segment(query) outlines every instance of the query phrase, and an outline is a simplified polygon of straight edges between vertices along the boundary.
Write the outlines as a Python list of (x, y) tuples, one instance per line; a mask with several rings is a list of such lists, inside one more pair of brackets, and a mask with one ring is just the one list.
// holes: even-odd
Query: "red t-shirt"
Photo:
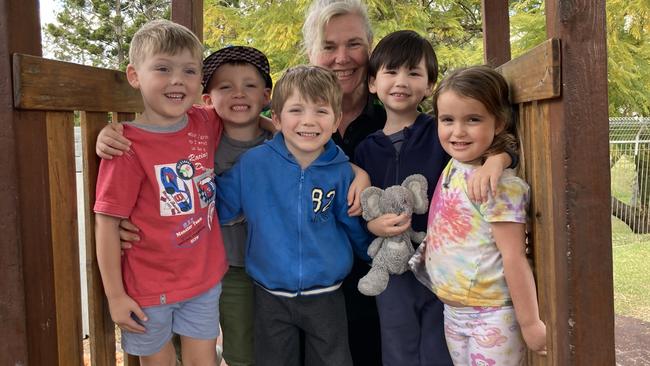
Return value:
[(122, 271), (125, 290), (140, 306), (152, 306), (179, 302), (201, 294), (217, 284), (227, 269), (227, 265), (219, 223), (215, 209), (214, 152), (222, 132), (222, 122), (213, 109), (195, 106), (187, 112), (187, 125), (174, 132), (151, 132), (128, 124), (124, 124), (124, 136), (132, 142), (130, 151), (121, 156), (101, 161), (96, 188), (95, 212), (122, 218), (128, 218), (139, 227), (141, 240), (125, 251), (122, 257)]

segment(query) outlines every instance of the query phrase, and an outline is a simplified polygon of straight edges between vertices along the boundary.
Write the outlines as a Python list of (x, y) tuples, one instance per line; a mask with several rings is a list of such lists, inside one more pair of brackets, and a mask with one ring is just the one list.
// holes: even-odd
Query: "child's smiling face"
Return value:
[(265, 82), (257, 69), (251, 64), (227, 64), (222, 65), (215, 71), (208, 84), (208, 93), (203, 95), (204, 102), (209, 105), (213, 105), (217, 113), (223, 120), (225, 124), (245, 125), (258, 123), (260, 111), (269, 103), (270, 95), (270, 89), (265, 86)]
[(496, 117), (488, 111), (482, 103), (475, 99), (462, 96), (450, 89), (440, 94), (437, 100), (438, 117), (438, 134), (443, 149), (453, 158), (463, 163), (476, 164), (481, 164), (481, 158), (483, 154), (491, 145), (496, 134), (503, 130), (503, 123), (498, 121)]
[(273, 113), (273, 122), (277, 129), (281, 131), (284, 137), (287, 148), (300, 164), (304, 168), (312, 162), (323, 152), (325, 144), (329, 141), (333, 133), (337, 130), (340, 120), (336, 115), (331, 105), (325, 101), (313, 101), (302, 99), (297, 90), (285, 101), (280, 114)]
[(424, 56), (416, 67), (410, 67), (405, 65), (395, 68), (389, 68), (385, 65), (378, 70), (376, 76), (369, 79), (369, 89), (372, 93), (376, 93), (388, 112), (404, 114), (417, 114), (417, 107), (424, 98), (431, 95), (433, 84), (429, 82), (429, 77), (426, 66)]
[(144, 112), (139, 116), (138, 121), (142, 123), (164, 126), (176, 123), (192, 106), (199, 94), (201, 87), (201, 65), (200, 60), (193, 56), (189, 50), (183, 50), (175, 55), (161, 54), (150, 55), (138, 65), (128, 65), (127, 70), (127, 77), (131, 85), (141, 91), (145, 108)]

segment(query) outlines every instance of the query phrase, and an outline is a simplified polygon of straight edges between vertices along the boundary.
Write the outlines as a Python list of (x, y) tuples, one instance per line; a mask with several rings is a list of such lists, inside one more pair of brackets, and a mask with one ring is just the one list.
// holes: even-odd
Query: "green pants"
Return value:
[(246, 273), (244, 268), (230, 266), (222, 281), (222, 292), (219, 305), (220, 318), (223, 340), (223, 357), (229, 366), (243, 366), (254, 365), (253, 339), (254, 329), (254, 283)]

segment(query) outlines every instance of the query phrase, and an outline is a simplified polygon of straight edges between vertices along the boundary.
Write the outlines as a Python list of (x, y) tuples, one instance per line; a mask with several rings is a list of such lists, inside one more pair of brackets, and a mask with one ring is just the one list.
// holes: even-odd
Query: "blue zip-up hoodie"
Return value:
[(363, 260), (370, 260), (366, 253), (370, 238), (358, 217), (348, 217), (347, 194), (348, 188), (354, 176), (346, 155), (330, 140), (325, 146), (324, 152), (310, 165), (303, 170), (287, 149), (282, 133), (278, 133), (273, 139), (244, 153), (239, 162), (217, 179), (217, 208), (221, 224), (229, 223), (243, 212), (248, 222), (248, 235), (245, 262), (246, 270), (255, 281), (266, 289), (284, 296), (294, 296), (304, 294), (313, 294), (335, 290), (351, 269), (354, 250)]
[[(421, 113), (410, 127), (404, 128), (404, 141), (398, 153), (395, 149), (389, 137), (384, 134), (382, 129), (371, 134), (359, 144), (355, 152), (355, 163), (369, 174), (372, 185), (384, 189), (393, 185), (401, 184), (407, 176), (418, 173), (424, 175), (428, 182), (428, 196), (430, 200), (440, 175), (450, 158), (441, 146), (437, 132), (437, 127), (435, 119), (428, 115)], [(415, 214), (412, 217), (412, 226), (415, 231), (426, 231), (428, 213), (419, 215)], [(414, 243), (416, 247), (420, 243)]]

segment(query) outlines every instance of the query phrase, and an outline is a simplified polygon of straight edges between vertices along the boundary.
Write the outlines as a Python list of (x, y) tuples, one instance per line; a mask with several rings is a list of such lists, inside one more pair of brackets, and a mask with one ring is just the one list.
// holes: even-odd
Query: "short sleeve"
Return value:
[(97, 181), (96, 190), (96, 198), (94, 208), (94, 212), (116, 217), (125, 218), (129, 217), (137, 201), (142, 183), (146, 177), (140, 166), (132, 150), (122, 155), (109, 160), (102, 159), (100, 165)]
[(487, 202), (481, 204), (480, 211), (487, 222), (509, 222), (526, 223), (527, 217), (527, 211), (529, 200), (529, 187), (527, 183), (521, 179), (513, 175), (508, 175), (502, 177), (499, 183), (496, 196), (490, 195)]

